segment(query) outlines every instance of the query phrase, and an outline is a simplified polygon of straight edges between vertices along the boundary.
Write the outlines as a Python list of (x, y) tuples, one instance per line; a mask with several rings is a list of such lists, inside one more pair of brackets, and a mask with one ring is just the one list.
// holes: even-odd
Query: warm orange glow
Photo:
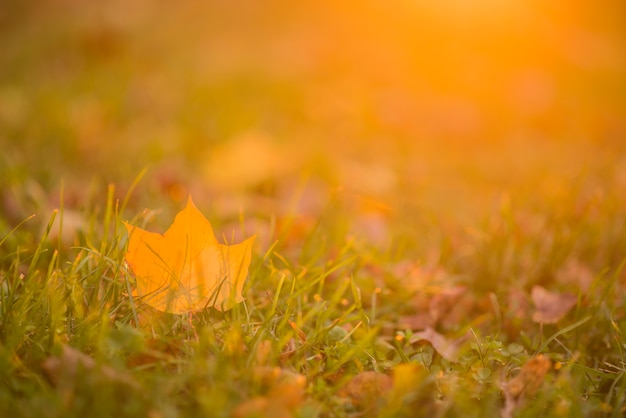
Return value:
[[(19, 154), (26, 166), (56, 173), (58, 166), (81, 173), (105, 172), (125, 181), (147, 166), (154, 167), (154, 188), (177, 202), (196, 187), (227, 193), (244, 190), (280, 190), (274, 183), (303, 177), (387, 202), (390, 195), (418, 196), (407, 191), (432, 191), (435, 208), (451, 195), (471, 200), (479, 180), (497, 189), (534, 181), (547, 188), (569, 179), (548, 179), (544, 171), (563, 173), (559, 166), (581, 166), (591, 155), (585, 151), (568, 156), (567, 146), (597, 149), (599, 145), (622, 147), (626, 133), (626, 1), (610, 0), (601, 3), (527, 0), (403, 0), (392, 2), (377, 0), (329, 2), (276, 0), (269, 2), (238, 1), (184, 2), (170, 8), (157, 8), (142, 2), (133, 6), (80, 4), (69, 15), (50, 5), (34, 8), (27, 24), (21, 25), (4, 51), (5, 62), (21, 62), (19, 51), (30, 51), (29, 71), (15, 70), (16, 78), (0, 89), (0, 124), (28, 138)], [(40, 42), (33, 28), (41, 27), (53, 34), (60, 27), (72, 28), (57, 44)], [(57, 147), (48, 132), (60, 137), (63, 145)], [(433, 186), (433, 177), (446, 184)], [(119, 158), (120, 150), (133, 158)], [(524, 169), (533, 164), (545, 168)]]

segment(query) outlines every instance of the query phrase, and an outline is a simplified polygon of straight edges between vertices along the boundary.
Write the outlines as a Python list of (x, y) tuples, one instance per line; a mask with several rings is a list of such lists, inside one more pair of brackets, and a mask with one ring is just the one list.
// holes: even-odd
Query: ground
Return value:
[[(173, 5), (145, 1), (92, 4), (70, 0), (8, 1), (0, 15), (0, 416), (274, 416), (278, 417), (389, 416), (622, 416), (626, 399), (624, 355), (626, 324), (626, 52), (625, 6), (616, 0), (599, 6), (486, 1), (467, 6), (461, 1), (419, 2), (348, 1), (333, 5), (317, 2), (183, 1)], [(241, 302), (225, 312), (211, 307), (187, 313), (161, 312), (136, 295), (138, 278), (127, 260), (128, 224), (162, 234), (191, 197), (222, 243), (235, 244), (256, 234)]]

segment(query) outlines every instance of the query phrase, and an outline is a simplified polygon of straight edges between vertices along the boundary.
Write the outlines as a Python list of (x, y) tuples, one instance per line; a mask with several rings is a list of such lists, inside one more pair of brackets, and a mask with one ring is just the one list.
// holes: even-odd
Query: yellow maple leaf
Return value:
[(223, 245), (217, 241), (210, 223), (196, 207), (190, 196), (186, 207), (178, 213), (169, 229), (163, 234), (150, 232), (125, 222), (129, 237), (126, 259), (136, 277), (136, 287), (132, 295), (141, 297), (144, 302), (159, 310), (179, 314), (202, 310), (208, 307), (213, 307), (221, 311), (231, 309), (234, 305), (243, 301), (242, 290), (251, 259), (251, 252), (255, 235), (236, 245)]

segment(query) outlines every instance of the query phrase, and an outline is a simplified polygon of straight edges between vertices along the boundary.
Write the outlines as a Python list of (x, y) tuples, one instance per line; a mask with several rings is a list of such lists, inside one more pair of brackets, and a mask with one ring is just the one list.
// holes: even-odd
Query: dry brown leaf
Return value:
[(296, 372), (285, 368), (266, 366), (259, 366), (252, 369), (252, 375), (257, 382), (265, 386), (272, 387), (284, 384), (294, 385), (303, 389), (306, 387), (307, 380), (305, 376)]
[(509, 418), (513, 416), (514, 411), (523, 405), (525, 401), (532, 397), (537, 393), (543, 382), (547, 373), (551, 368), (552, 364), (549, 358), (540, 354), (525, 363), (518, 375), (511, 379), (504, 385), (505, 405), (502, 411), (502, 418)]
[(167, 341), (161, 338), (153, 338), (145, 341), (145, 348), (140, 352), (134, 353), (128, 356), (126, 360), (127, 367), (131, 368), (143, 366), (156, 363), (173, 363), (176, 358), (183, 356), (183, 351), (178, 340), (173, 340)]
[[(452, 288), (445, 288), (431, 298), (429, 305), (429, 311), (435, 323), (452, 314), (462, 296), (467, 293), (465, 286), (457, 286)], [(463, 315), (467, 315), (465, 309)], [(454, 322), (458, 322), (455, 318)]]
[(94, 359), (67, 345), (62, 345), (60, 356), (52, 356), (47, 358), (42, 364), (42, 368), (47, 377), (55, 386), (59, 387), (74, 386), (83, 373), (97, 373), (105, 380), (135, 388), (138, 386), (131, 376), (104, 365), (98, 365)]
[(264, 396), (258, 396), (243, 402), (234, 409), (232, 416), (236, 418), (255, 417), (262, 416), (282, 418), (290, 418), (294, 416), (297, 408), (302, 404), (307, 381), (303, 375), (289, 370), (276, 367), (258, 367), (253, 370), (253, 376), (264, 386), (270, 387)]
[[(460, 325), (466, 324), (471, 320), (474, 327), (485, 323), (491, 320), (495, 320), (499, 306), (494, 294), (488, 293), (477, 292), (464, 286), (456, 286), (452, 287), (432, 287), (428, 289), (435, 293), (430, 299), (429, 304), (429, 312), (437, 329), (443, 332), (457, 330)], [(448, 277), (448, 282), (452, 279)]]
[(463, 343), (465, 343), (469, 337), (467, 335), (455, 340), (450, 340), (429, 327), (422, 331), (413, 334), (410, 340), (411, 343), (417, 342), (421, 340), (425, 340), (431, 343), (434, 349), (444, 358), (449, 361), (454, 362), (458, 361), (458, 352)]
[(398, 321), (397, 328), (404, 329), (408, 329), (415, 330), (424, 329), (435, 325), (433, 319), (429, 313), (418, 313), (411, 315), (402, 315), (398, 317)]
[(577, 259), (571, 258), (554, 274), (557, 282), (567, 286), (575, 286), (584, 292), (589, 289), (593, 281), (594, 275), (590, 268)]
[(393, 381), (390, 376), (380, 373), (372, 371), (368, 371), (358, 374), (351, 379), (340, 392), (340, 395), (349, 398), (353, 404), (361, 409), (370, 411), (375, 410), (379, 407), (378, 402), (382, 398), (389, 392), (393, 385)]
[(532, 320), (537, 323), (554, 324), (561, 320), (577, 303), (577, 297), (569, 293), (562, 293), (550, 292), (538, 285), (532, 288), (531, 295), (532, 300), (535, 306), (535, 312), (533, 313)]

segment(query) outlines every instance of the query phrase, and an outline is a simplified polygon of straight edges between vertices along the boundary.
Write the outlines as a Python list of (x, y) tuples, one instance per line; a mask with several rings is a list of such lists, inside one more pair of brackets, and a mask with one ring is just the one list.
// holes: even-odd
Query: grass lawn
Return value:
[[(0, 417), (362, 417), (620, 417), (626, 410), (626, 66), (625, 7), (619, 2), (575, 8), (563, 1), (550, 6), (489, 1), (471, 8), (452, 0), (430, 5), (401, 1), (394, 8), (377, 0), (337, 4), (245, 1), (167, 4), (56, 0), (26, 2), (8, 1), (0, 17)], [(236, 244), (256, 235), (241, 302), (224, 311), (211, 307), (177, 314), (158, 310), (136, 291), (143, 281), (126, 257), (130, 236), (124, 223), (163, 234), (191, 197), (221, 243)]]

